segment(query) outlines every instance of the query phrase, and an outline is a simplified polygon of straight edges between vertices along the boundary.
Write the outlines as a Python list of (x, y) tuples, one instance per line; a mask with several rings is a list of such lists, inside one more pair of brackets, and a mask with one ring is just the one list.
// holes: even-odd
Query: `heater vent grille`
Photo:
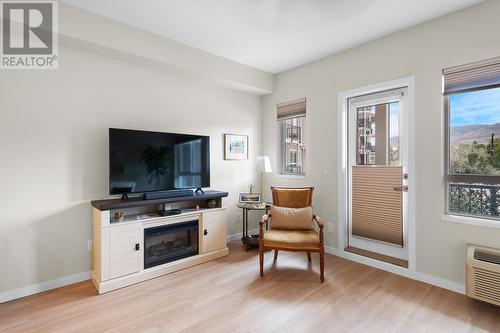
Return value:
[(500, 254), (494, 254), (478, 250), (474, 251), (474, 259), (495, 264), (500, 265)]
[(466, 267), (467, 273), (467, 295), (474, 298), (494, 304), (500, 305), (500, 250), (477, 246), (469, 245), (467, 253)]
[(474, 268), (475, 290), (475, 295), (493, 303), (500, 303), (500, 273), (489, 271), (483, 270), (485, 269)]

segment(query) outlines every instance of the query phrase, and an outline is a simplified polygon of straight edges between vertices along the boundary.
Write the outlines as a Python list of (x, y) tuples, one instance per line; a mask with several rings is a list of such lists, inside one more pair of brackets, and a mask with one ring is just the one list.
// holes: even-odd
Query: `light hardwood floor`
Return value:
[(90, 281), (80, 283), (0, 305), (0, 332), (232, 332), (464, 332), (500, 332), (500, 308), (473, 300), (461, 295), (329, 255), (325, 259), (325, 283), (320, 284), (318, 274), (318, 255), (313, 255), (312, 267), (308, 263), (305, 254), (280, 252), (277, 263), (273, 264), (272, 253), (265, 253), (265, 277), (259, 278), (258, 251), (245, 252), (240, 242), (231, 242), (229, 256), (139, 284), (98, 296)]

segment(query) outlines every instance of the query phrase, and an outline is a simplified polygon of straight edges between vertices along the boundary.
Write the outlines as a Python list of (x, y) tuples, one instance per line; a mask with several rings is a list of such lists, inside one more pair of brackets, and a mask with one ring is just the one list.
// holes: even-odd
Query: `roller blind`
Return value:
[(402, 168), (390, 166), (352, 166), (352, 235), (398, 245), (403, 247), (403, 196), (402, 191), (396, 189), (402, 187)]
[(277, 106), (277, 120), (281, 120), (298, 117), (306, 115), (306, 98), (303, 98), (279, 104)]
[(489, 59), (465, 65), (448, 68), (443, 70), (444, 90), (444, 94), (450, 94), (481, 89), (486, 88), (500, 86), (500, 57)]

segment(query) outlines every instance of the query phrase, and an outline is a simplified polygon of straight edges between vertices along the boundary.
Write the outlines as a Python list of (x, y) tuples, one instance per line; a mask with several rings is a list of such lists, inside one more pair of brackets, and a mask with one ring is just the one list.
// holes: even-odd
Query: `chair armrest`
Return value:
[(313, 216), (313, 221), (315, 221), (318, 225), (321, 231), (324, 227), (324, 223), (321, 218), (321, 217), (314, 215)]
[(320, 231), (319, 230), (320, 244), (320, 251), (324, 251), (324, 236), (323, 232), (324, 224), (322, 220), (319, 216), (313, 215), (313, 221), (314, 221), (318, 224)]
[(264, 231), (264, 227), (263, 229), (264, 224), (266, 224), (271, 216), (271, 214), (265, 215), (263, 215), (259, 222), (259, 239), (261, 240), (263, 239)]
[(269, 215), (265, 214), (266, 215), (263, 215), (261, 219), (260, 218), (259, 223), (260, 227), (261, 227), (269, 220), (270, 216), (270, 213)]

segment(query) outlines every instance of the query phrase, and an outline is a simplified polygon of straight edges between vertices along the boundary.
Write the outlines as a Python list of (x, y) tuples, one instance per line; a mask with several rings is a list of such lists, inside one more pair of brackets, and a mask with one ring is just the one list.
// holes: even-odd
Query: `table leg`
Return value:
[(244, 245), (246, 241), (245, 236), (245, 209), (242, 209), (242, 236), (241, 240)]
[(245, 230), (245, 237), (246, 249), (248, 252), (249, 248), (249, 244), (248, 239), (249, 238), (248, 231), (248, 211), (246, 208), (244, 211)]

